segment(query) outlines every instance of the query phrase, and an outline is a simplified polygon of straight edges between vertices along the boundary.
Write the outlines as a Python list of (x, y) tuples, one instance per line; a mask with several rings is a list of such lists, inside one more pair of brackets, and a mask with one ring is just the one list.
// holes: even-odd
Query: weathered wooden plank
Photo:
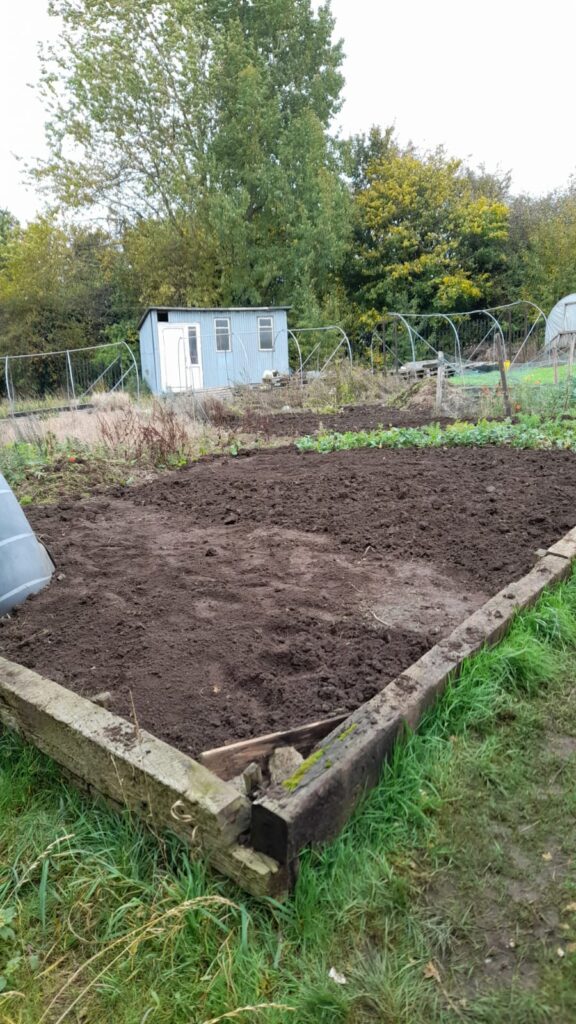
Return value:
[(341, 829), (364, 792), (378, 782), (382, 766), (405, 727), (416, 728), (424, 712), (444, 690), (449, 680), (457, 677), (465, 660), (486, 646), (496, 643), (508, 630), (518, 611), (534, 604), (548, 586), (565, 579), (571, 573), (571, 561), (559, 556), (547, 555), (539, 561), (531, 572), (499, 593), (408, 669), (383, 691), (356, 711), (318, 745), (312, 755), (293, 779), (271, 789), (253, 805), (251, 839), (255, 848), (287, 864), (296, 857), (303, 846), (331, 838)]
[(100, 707), (32, 671), (0, 658), (0, 722), (20, 734), (98, 792), (133, 811), (154, 828), (168, 828), (203, 853), (212, 864), (256, 895), (282, 895), (287, 886), (287, 873), (269, 858), (238, 843), (250, 826), (250, 802), (233, 787), (224, 782), (188, 756)]
[(273, 733), (251, 739), (238, 742), (204, 752), (199, 756), (199, 762), (224, 780), (229, 780), (240, 774), (251, 762), (258, 762), (270, 756), (278, 746), (292, 746), (305, 756), (322, 739), (346, 719), (348, 715), (339, 715), (288, 730)]
[(322, 842), (336, 835), (345, 823), (365, 788), (376, 783), (379, 777), (383, 760), (392, 748), (403, 728), (402, 712), (381, 695), (375, 698), (350, 716), (345, 725), (325, 739), (316, 753), (320, 755), (317, 761), (305, 763), (299, 775), (299, 782), (292, 792), (284, 786), (275, 787), (253, 805), (251, 841), (254, 846), (285, 865), (295, 860), (302, 848), (312, 842)]
[(548, 549), (549, 554), (557, 555), (572, 560), (576, 559), (576, 528), (567, 533), (566, 535)]

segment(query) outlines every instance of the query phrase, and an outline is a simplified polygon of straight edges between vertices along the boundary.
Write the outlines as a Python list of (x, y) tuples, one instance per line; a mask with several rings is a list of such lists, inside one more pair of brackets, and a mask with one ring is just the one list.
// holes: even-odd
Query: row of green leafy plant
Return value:
[(303, 452), (328, 452), (366, 448), (388, 448), (392, 449), (498, 445), (526, 449), (548, 449), (552, 448), (576, 450), (576, 419), (543, 419), (534, 415), (520, 417), (516, 423), (510, 420), (501, 421), (457, 422), (443, 427), (437, 423), (420, 427), (381, 427), (369, 431), (324, 433), (314, 437), (309, 436), (296, 440), (296, 447)]
[[(48, 759), (7, 734), (0, 738), (0, 973), (4, 990), (0, 1008), (14, 1024), (52, 1024), (69, 1020), (97, 1020), (105, 1024), (204, 1024), (231, 1018), (270, 1024), (393, 1024), (456, 1022), (444, 989), (430, 982), (430, 962), (448, 957), (453, 939), (421, 905), (422, 879), (412, 858), (423, 857), (432, 876), (448, 856), (438, 819), (445, 805), (476, 815), (461, 790), (463, 771), (475, 759), (486, 774), (494, 757), (497, 730), (524, 713), (527, 703), (568, 677), (576, 648), (576, 581), (576, 576), (542, 598), (534, 609), (520, 616), (502, 644), (473, 658), (425, 719), (419, 733), (408, 736), (384, 769), (381, 782), (333, 845), (303, 854), (298, 888), (286, 905), (258, 904), (242, 896), (231, 884), (217, 878), (176, 841), (148, 835), (137, 823), (91, 804), (67, 787)], [(482, 1014), (471, 999), (466, 1020), (548, 1021), (547, 1016)], [(525, 744), (518, 743), (506, 753), (508, 760), (525, 756)], [(332, 967), (347, 980), (339, 985), (328, 976)], [(518, 1007), (527, 994), (515, 990)]]

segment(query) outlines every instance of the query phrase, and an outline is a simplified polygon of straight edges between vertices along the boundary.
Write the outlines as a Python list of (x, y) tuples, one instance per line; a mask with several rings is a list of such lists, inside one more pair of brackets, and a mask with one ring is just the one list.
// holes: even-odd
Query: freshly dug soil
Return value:
[(118, 489), (93, 499), (28, 509), (31, 521), (58, 564), (55, 583), (0, 625), (0, 653), (88, 696), (111, 691), (111, 710), (130, 719), (135, 711), (140, 725), (192, 755), (229, 741), (297, 725), (354, 708), (372, 696), (487, 597), (531, 568), (537, 552), (576, 524), (576, 459), (568, 452), (522, 452), (500, 449), (393, 451), (368, 450), (321, 455), (278, 449), (242, 457), (207, 460), (134, 489)]
[(323, 431), (334, 431), (341, 432), (377, 429), (379, 427), (416, 427), (432, 423), (439, 422), (444, 425), (454, 421), (449, 417), (443, 416), (439, 417), (428, 411), (401, 411), (379, 403), (349, 407), (338, 413), (326, 414), (302, 411), (271, 413), (249, 412), (239, 421), (244, 428), (271, 437), (288, 437), (295, 438), (314, 434)]

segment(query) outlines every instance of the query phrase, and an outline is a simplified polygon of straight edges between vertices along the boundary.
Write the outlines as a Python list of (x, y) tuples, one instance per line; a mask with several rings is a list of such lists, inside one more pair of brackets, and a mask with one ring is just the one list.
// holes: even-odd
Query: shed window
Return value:
[(230, 318), (216, 318), (214, 322), (216, 342), (216, 350), (219, 352), (229, 352), (231, 349), (231, 341)]
[(188, 326), (188, 340), (190, 363), (192, 365), (199, 365), (198, 347), (198, 330), (197, 326)]
[(159, 310), (157, 313), (157, 321), (160, 323), (169, 323), (169, 318), (168, 311)]
[(258, 330), (259, 346), (260, 350), (273, 350), (274, 346), (274, 321), (272, 316), (263, 316), (258, 318)]

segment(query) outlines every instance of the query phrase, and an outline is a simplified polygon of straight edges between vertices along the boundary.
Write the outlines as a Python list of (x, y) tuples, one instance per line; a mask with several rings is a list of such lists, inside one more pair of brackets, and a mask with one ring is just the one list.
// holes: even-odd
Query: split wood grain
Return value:
[(347, 713), (294, 728), (231, 744), (204, 752), (199, 756), (199, 762), (224, 780), (229, 780), (240, 774), (251, 762), (259, 762), (270, 756), (278, 746), (292, 746), (305, 755), (320, 741), (347, 718)]

